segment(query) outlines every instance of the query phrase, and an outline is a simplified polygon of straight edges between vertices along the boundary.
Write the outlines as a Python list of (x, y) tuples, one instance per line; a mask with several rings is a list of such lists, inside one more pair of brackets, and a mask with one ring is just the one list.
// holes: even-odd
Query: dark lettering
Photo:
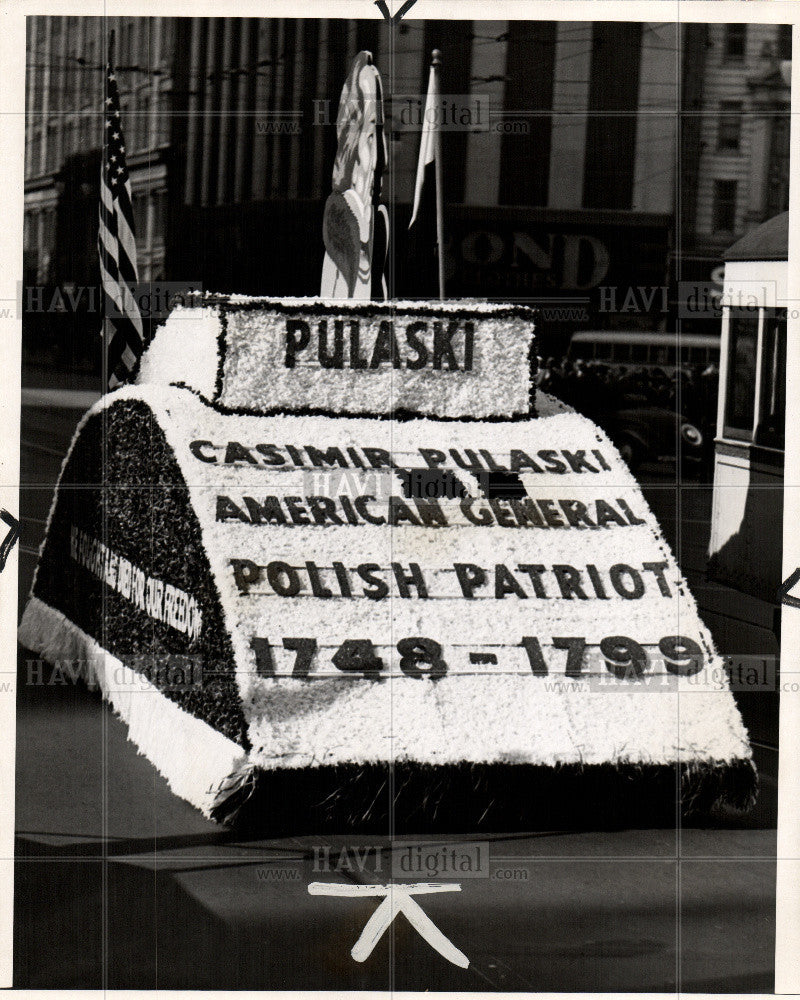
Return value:
[(490, 499), (489, 504), (495, 516), (496, 522), (499, 526), (506, 527), (517, 527), (517, 524), (512, 515), (511, 511), (504, 506), (502, 501), (495, 499)]
[(545, 464), (545, 471), (564, 474), (567, 470), (566, 464), (557, 457), (557, 451), (548, 449), (537, 451), (538, 456)]
[(605, 600), (610, 599), (605, 590), (605, 588), (596, 566), (592, 564), (588, 564), (586, 568), (596, 596), (600, 599)]
[(510, 506), (517, 520), (518, 526), (523, 527), (532, 524), (537, 527), (545, 527), (545, 523), (535, 503), (531, 498), (519, 499), (509, 499)]
[(240, 593), (245, 594), (249, 592), (250, 587), (260, 579), (261, 573), (260, 567), (255, 563), (250, 560), (235, 559), (231, 559), (230, 563), (233, 569), (235, 583)]
[(309, 324), (301, 320), (292, 319), (287, 321), (286, 326), (286, 342), (285, 367), (292, 369), (295, 367), (295, 361), (297, 353), (303, 350), (308, 346), (310, 339), (310, 329)]
[(251, 523), (256, 524), (266, 524), (273, 523), (281, 525), (286, 525), (286, 519), (277, 497), (271, 496), (266, 497), (263, 504), (259, 504), (254, 498), (246, 496), (244, 500), (249, 512)]
[(510, 467), (511, 471), (517, 472), (527, 468), (534, 472), (541, 473), (542, 469), (525, 451), (518, 449), (513, 449), (510, 453)]
[(308, 573), (313, 596), (323, 599), (328, 599), (333, 597), (333, 592), (326, 587), (322, 582), (319, 569), (314, 562), (306, 561), (305, 565)]
[(228, 497), (224, 495), (218, 495), (216, 505), (216, 520), (220, 522), (224, 522), (232, 519), (236, 519), (245, 523), (249, 523), (249, 519), (242, 509)]
[(434, 338), (433, 343), (433, 369), (442, 370), (442, 362), (446, 357), (449, 371), (460, 370), (452, 345), (452, 339), (458, 331), (459, 325), (457, 321), (449, 321), (446, 332), (443, 323), (438, 321), (433, 323)]
[(368, 366), (367, 358), (360, 354), (360, 324), (358, 320), (350, 321), (350, 367), (354, 370), (366, 370)]
[(336, 447), (329, 447), (325, 452), (313, 446), (306, 446), (306, 452), (309, 459), (315, 467), (332, 466), (337, 465), (342, 468), (349, 468), (347, 461), (340, 448)]
[(190, 443), (189, 447), (191, 452), (194, 457), (201, 461), (211, 464), (217, 463), (216, 455), (208, 457), (202, 454), (202, 448), (213, 448), (215, 447), (212, 442), (203, 440), (198, 440)]
[(285, 497), (284, 502), (291, 518), (293, 524), (303, 526), (312, 524), (303, 503), (302, 497)]
[(429, 468), (435, 468), (445, 464), (447, 458), (446, 454), (442, 451), (434, 449), (420, 448), (419, 451)]
[(574, 472), (579, 473), (584, 470), (594, 473), (597, 473), (599, 470), (590, 464), (585, 457), (586, 453), (584, 449), (573, 452), (564, 449), (562, 453), (566, 458)]
[(542, 512), (549, 527), (565, 527), (564, 521), (562, 520), (553, 500), (545, 499), (537, 499), (537, 503), (541, 512)]
[(524, 599), (528, 596), (505, 565), (501, 564), (495, 564), (495, 588), (494, 595), (496, 599), (504, 599), (507, 594), (513, 594), (519, 598)]
[(428, 598), (429, 595), (426, 583), (420, 567), (417, 563), (410, 563), (408, 567), (408, 573), (404, 572), (403, 567), (398, 563), (393, 562), (391, 566), (394, 573), (400, 598), (411, 598), (411, 594), (410, 587), (415, 587), (420, 598)]
[(571, 527), (578, 527), (586, 526), (592, 528), (598, 527), (588, 515), (587, 506), (581, 502), (575, 500), (563, 501), (558, 501)]
[(518, 564), (518, 570), (528, 575), (534, 588), (535, 596), (541, 599), (546, 599), (548, 595), (544, 586), (541, 580), (541, 576), (546, 570), (546, 566), (539, 564)]
[(384, 467), (392, 468), (394, 464), (390, 454), (387, 450), (380, 448), (366, 447), (362, 449), (368, 461), (373, 469)]
[(346, 495), (339, 495), (339, 502), (349, 524), (354, 525), (359, 524), (359, 520), (351, 501)]
[(401, 368), (401, 363), (399, 349), (395, 335), (393, 321), (383, 320), (379, 326), (379, 331), (375, 341), (370, 365), (370, 369), (376, 369), (385, 361), (391, 361), (394, 368)]
[(622, 517), (608, 502), (602, 499), (598, 499), (595, 506), (598, 525), (604, 528), (608, 523), (613, 522), (621, 526), (626, 526), (627, 522)]
[(409, 506), (399, 497), (393, 496), (389, 498), (389, 524), (392, 526), (398, 526), (405, 522), (415, 526), (420, 526), (420, 522)]
[(486, 572), (480, 567), (474, 564), (469, 564), (455, 563), (454, 567), (463, 596), (469, 599), (474, 599), (474, 592), (477, 588), (485, 585), (487, 578)]
[(612, 471), (610, 466), (604, 457), (601, 451), (597, 449), (593, 449), (592, 452), (601, 468), (606, 471)]
[(474, 324), (470, 321), (466, 321), (464, 328), (465, 332), (464, 351), (464, 371), (470, 371), (473, 369), (474, 347)]
[[(299, 575), (296, 569), (284, 561), (275, 561), (268, 564), (266, 568), (268, 582), (277, 595), (285, 597), (294, 597), (301, 591), (301, 583)], [(285, 583), (283, 577), (286, 577)]]
[(583, 589), (580, 572), (574, 567), (564, 564), (557, 564), (552, 566), (561, 594), (564, 599), (572, 599), (573, 595), (577, 596), (581, 601), (589, 599)]
[(342, 369), (344, 365), (344, 323), (340, 320), (334, 320), (334, 349), (332, 354), (328, 352), (328, 334), (327, 321), (323, 320), (319, 324), (319, 341), (318, 354), (320, 365), (323, 369)]
[(427, 527), (446, 527), (448, 524), (445, 514), (437, 500), (433, 499), (422, 499), (414, 498), (414, 503), (417, 509), (421, 523)]
[(256, 444), (255, 449), (264, 457), (264, 464), (277, 466), (285, 464), (285, 458), (281, 455), (277, 446), (273, 444)]
[(381, 568), (378, 564), (372, 563), (357, 565), (356, 571), (365, 583), (370, 584), (370, 589), (364, 588), (364, 596), (372, 600), (380, 600), (385, 598), (389, 593), (389, 588), (385, 582), (379, 577), (375, 575)]
[[(610, 578), (615, 591), (622, 597), (628, 600), (639, 599), (643, 596), (645, 589), (641, 575), (633, 568), (625, 564), (615, 564), (609, 571)], [(629, 577), (633, 585), (633, 590), (628, 589), (624, 584), (624, 577)]]
[(345, 566), (340, 561), (334, 561), (332, 564), (342, 596), (347, 598), (352, 597), (352, 591)]
[(419, 333), (427, 332), (427, 323), (423, 321), (417, 321), (410, 323), (406, 330), (406, 336), (408, 344), (416, 353), (415, 358), (408, 358), (406, 362), (406, 367), (410, 370), (419, 370), (425, 367), (428, 361), (429, 356), (427, 346), (417, 335)]
[(617, 502), (619, 506), (628, 519), (628, 523), (632, 525), (642, 525), (646, 523), (646, 521), (637, 517), (632, 511), (631, 509), (624, 499), (618, 497)]
[(668, 567), (666, 560), (661, 562), (649, 562), (643, 563), (643, 570), (652, 572), (655, 576), (661, 595), (665, 597), (671, 597), (671, 592), (665, 577), (665, 571)]
[(474, 472), (480, 472), (485, 469), (476, 453), (471, 449), (463, 449), (467, 460), (464, 460), (457, 449), (452, 448), (448, 450), (456, 465), (467, 471)]
[(475, 498), (467, 496), (462, 499), (460, 503), (461, 510), (465, 517), (473, 524), (477, 526), (482, 526), (492, 524), (492, 515), (486, 507), (481, 507), (478, 514), (472, 513), (472, 507), (475, 502)]
[(312, 496), (307, 500), (310, 511), (315, 524), (324, 526), (328, 521), (332, 524), (341, 526), (344, 523), (336, 512), (336, 506), (335, 501), (331, 498), (326, 497)]
[(240, 461), (245, 461), (250, 464), (255, 465), (260, 464), (251, 453), (249, 449), (234, 441), (228, 443), (225, 456), (225, 464), (234, 464)]
[(504, 465), (497, 463), (491, 453), (485, 449), (479, 449), (481, 455), (484, 459), (486, 466), (490, 471), (507, 472), (509, 471)]
[(367, 502), (375, 502), (375, 497), (371, 495), (357, 497), (354, 502), (355, 509), (361, 516), (364, 520), (371, 524), (378, 525), (382, 525), (386, 523), (386, 519), (382, 516), (376, 516), (370, 513), (366, 506)]

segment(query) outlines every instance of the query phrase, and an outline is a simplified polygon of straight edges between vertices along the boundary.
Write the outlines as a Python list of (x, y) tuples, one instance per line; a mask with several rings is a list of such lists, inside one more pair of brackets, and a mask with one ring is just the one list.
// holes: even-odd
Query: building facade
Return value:
[(103, 121), (103, 88), (109, 31), (115, 30), (115, 59), (119, 80), (136, 226), (140, 276), (144, 280), (163, 278), (166, 223), (166, 153), (171, 141), (172, 66), (175, 58), (175, 20), (164, 18), (102, 18), (29, 16), (27, 54), (24, 248), (27, 274), (40, 284), (56, 282), (87, 282), (95, 266), (96, 228)]
[(109, 29), (116, 31), (116, 62), (133, 195), (141, 280), (196, 283), (208, 289), (270, 294), (316, 294), (322, 259), (321, 221), (336, 145), (335, 120), (339, 94), (350, 62), (359, 49), (370, 49), (384, 78), (390, 157), (383, 190), (393, 216), (392, 270), (395, 294), (425, 294), (409, 268), (406, 235), (419, 145), (419, 128), (409, 124), (407, 113), (425, 93), (431, 49), (443, 52), (442, 89), (460, 119), (443, 133), (448, 294), (496, 298), (566, 298), (581, 305), (591, 324), (666, 325), (664, 313), (608, 314), (609, 289), (662, 287), (669, 279), (712, 275), (725, 246), (788, 204), (789, 32), (782, 26), (494, 21), (364, 21), (226, 18), (110, 18), (30, 17), (28, 27), (25, 234), (26, 283), (96, 285), (95, 242), (105, 57)]
[(791, 25), (714, 24), (687, 26), (684, 47), (682, 142), (682, 181), (676, 213), (682, 255), (676, 263), (677, 276), (686, 280), (712, 283), (721, 288), (721, 267), (725, 250), (744, 234), (789, 208), (789, 154)]

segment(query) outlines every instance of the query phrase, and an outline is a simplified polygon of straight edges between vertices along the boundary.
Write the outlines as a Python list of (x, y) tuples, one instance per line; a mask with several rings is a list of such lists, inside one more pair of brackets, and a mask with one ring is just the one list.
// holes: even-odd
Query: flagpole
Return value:
[[(437, 233), (437, 248), (439, 295), (440, 301), (445, 299), (444, 256), (443, 197), (441, 135), (441, 123), (434, 130), (435, 156), (436, 229)], [(437, 99), (441, 94), (441, 88), (440, 84), (442, 59), (440, 50), (435, 48), (432, 52), (432, 69), (434, 76)]]

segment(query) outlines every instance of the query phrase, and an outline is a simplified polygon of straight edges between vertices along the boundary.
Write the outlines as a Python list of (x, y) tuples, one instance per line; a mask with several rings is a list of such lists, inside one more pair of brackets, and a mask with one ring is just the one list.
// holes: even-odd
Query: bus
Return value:
[(569, 360), (595, 361), (610, 365), (620, 365), (640, 367), (660, 367), (670, 375), (677, 367), (719, 365), (720, 353), (720, 336), (701, 334), (681, 334), (661, 332), (633, 331), (580, 331), (573, 334), (568, 352)]

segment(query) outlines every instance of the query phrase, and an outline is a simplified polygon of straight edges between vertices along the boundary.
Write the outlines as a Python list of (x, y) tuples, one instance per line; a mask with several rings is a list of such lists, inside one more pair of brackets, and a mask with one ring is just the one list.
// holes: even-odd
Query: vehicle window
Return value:
[(661, 366), (667, 366), (670, 362), (670, 348), (666, 345), (658, 345), (653, 347), (652, 355), (654, 364)]
[(782, 449), (784, 445), (786, 390), (787, 314), (785, 309), (766, 311), (764, 325), (761, 397), (759, 419), (756, 432), (756, 442), (762, 444)]
[(648, 345), (644, 344), (635, 344), (631, 346), (631, 361), (642, 364), (647, 362), (648, 352)]
[(729, 323), (730, 332), (724, 427), (725, 433), (733, 437), (748, 439), (752, 437), (755, 404), (755, 382), (758, 324), (758, 313), (751, 309), (731, 309)]

